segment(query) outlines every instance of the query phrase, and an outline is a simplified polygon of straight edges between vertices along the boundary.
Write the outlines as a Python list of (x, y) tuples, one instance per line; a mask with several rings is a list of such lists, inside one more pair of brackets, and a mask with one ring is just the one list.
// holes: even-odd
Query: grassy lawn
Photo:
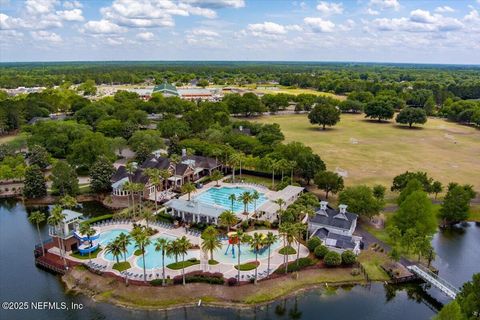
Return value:
[(389, 275), (379, 266), (381, 265), (389, 260), (385, 253), (376, 252), (370, 249), (367, 250), (363, 250), (358, 257), (358, 261), (361, 263), (369, 277), (373, 281), (385, 281), (390, 279)]
[(235, 269), (242, 271), (247, 271), (252, 270), (256, 268), (258, 264), (257, 264), (254, 262), (246, 262), (248, 263), (240, 264), (240, 266), (238, 269), (238, 265), (235, 265)]
[(316, 284), (321, 285), (325, 284), (326, 282), (331, 283), (349, 282), (350, 281), (359, 282), (363, 281), (363, 275), (351, 276), (351, 269), (347, 268), (331, 268), (333, 269), (310, 270), (300, 274), (298, 279), (290, 278), (286, 277), (281, 279), (278, 283), (276, 283), (274, 288), (266, 286), (259, 285), (256, 289), (255, 293), (246, 296), (242, 299), (244, 303), (251, 304), (260, 303), (273, 300), (281, 296), (307, 286), (311, 286)]
[[(271, 188), (272, 184), (272, 179), (270, 178), (256, 176), (244, 174), (242, 174), (241, 179), (239, 174), (236, 174), (235, 178), (237, 181), (239, 180), (243, 180), (244, 182), (251, 183), (259, 184), (264, 186), (268, 188)], [(275, 183), (276, 183), (280, 182), (276, 178)]]
[(480, 222), (480, 205), (475, 205), (470, 207), (469, 216), (468, 220), (471, 221)]
[(130, 268), (132, 267), (128, 261), (127, 262), (123, 262), (115, 263), (112, 268), (120, 272), (121, 272)]
[(142, 254), (142, 253), (141, 249), (137, 249), (134, 251), (134, 255), (137, 256), (143, 255)]
[(427, 123), (420, 128), (408, 129), (396, 125), (394, 121), (379, 123), (365, 120), (363, 115), (342, 114), (340, 122), (331, 129), (323, 131), (316, 126), (310, 124), (306, 115), (283, 115), (261, 117), (254, 121), (264, 123), (278, 123), (286, 137), (286, 142), (295, 141), (303, 142), (319, 154), (326, 163), (328, 170), (337, 170), (346, 173), (345, 181), (346, 185), (365, 184), (371, 185), (377, 183), (390, 187), (393, 177), (408, 170), (413, 171), (421, 170), (426, 171), (435, 179), (439, 180), (445, 185), (452, 181), (473, 184), (477, 190), (480, 189), (480, 162), (477, 158), (480, 153), (480, 130), (439, 119), (429, 118)]
[(285, 255), (289, 255), (296, 254), (296, 250), (292, 247), (290, 246), (286, 246), (282, 248), (279, 251), (279, 253)]
[(167, 268), (174, 270), (178, 270), (183, 268), (184, 266), (185, 268), (193, 265), (201, 264), (199, 260), (187, 260), (183, 262), (181, 261), (180, 261), (176, 263), (172, 263), (168, 265), (167, 264)]
[(335, 98), (341, 100), (345, 100), (347, 96), (339, 95), (327, 92), (323, 92), (312, 89), (300, 88), (294, 88), (283, 86), (277, 86), (279, 90), (258, 89), (258, 87), (262, 87), (262, 85), (258, 85), (255, 91), (260, 93), (269, 94), (276, 94), (281, 93), (294, 95), (305, 94), (311, 94), (319, 96), (327, 96)]
[[(82, 255), (80, 253), (76, 252), (69, 255), (75, 258), (83, 260), (87, 260), (89, 259), (89, 255), (88, 254)], [(97, 257), (98, 253), (102, 252), (100, 246), (98, 249), (93, 252), (90, 253), (90, 258), (92, 259)]]
[(211, 259), (209, 261), (208, 259), (208, 264), (211, 265), (215, 265), (219, 264), (219, 262), (215, 260)]
[(17, 137), (17, 135), (7, 135), (3, 136), (0, 136), (0, 145), (3, 144), (10, 142), (16, 139)]

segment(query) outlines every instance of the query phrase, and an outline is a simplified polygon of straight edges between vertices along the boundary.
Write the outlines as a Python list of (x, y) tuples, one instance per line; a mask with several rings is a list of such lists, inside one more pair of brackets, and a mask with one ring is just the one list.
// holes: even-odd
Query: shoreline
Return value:
[(61, 278), (65, 291), (69, 293), (84, 295), (96, 302), (105, 302), (119, 307), (136, 310), (170, 310), (185, 307), (192, 307), (197, 306), (200, 299), (202, 306), (221, 308), (240, 309), (247, 309), (265, 305), (282, 298), (290, 297), (302, 292), (331, 286), (336, 288), (345, 285), (361, 285), (367, 283), (363, 276), (350, 276), (351, 269), (315, 269), (300, 271), (297, 277), (292, 274), (278, 278), (261, 281), (258, 285), (248, 284), (239, 286), (215, 285), (200, 283), (190, 283), (185, 286), (177, 285), (164, 287), (158, 286), (139, 286), (131, 285), (127, 287), (122, 281), (94, 274), (89, 271), (78, 268), (73, 268)]

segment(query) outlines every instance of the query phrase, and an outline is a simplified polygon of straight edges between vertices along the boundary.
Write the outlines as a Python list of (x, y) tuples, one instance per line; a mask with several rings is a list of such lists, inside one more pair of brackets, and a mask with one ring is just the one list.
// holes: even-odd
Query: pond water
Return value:
[[(412, 284), (403, 286), (393, 286), (376, 283), (369, 286), (355, 286), (339, 288), (333, 293), (318, 289), (306, 291), (293, 297), (276, 301), (267, 305), (245, 310), (204, 307), (182, 308), (166, 311), (145, 311), (126, 309), (102, 303), (96, 303), (83, 296), (73, 296), (65, 293), (59, 278), (34, 266), (33, 245), (38, 242), (36, 228), (27, 219), (30, 208), (26, 209), (21, 203), (2, 200), (0, 206), (0, 301), (53, 301), (70, 303), (74, 302), (84, 304), (83, 310), (34, 311), (7, 311), (0, 309), (0, 319), (34, 319), (38, 320), (67, 319), (228, 319), (317, 319), (321, 318), (336, 319), (374, 320), (387, 319), (429, 319), (443, 303), (449, 302), (447, 298), (434, 288), (429, 288), (425, 285)], [(452, 231), (439, 233), (434, 237), (433, 244), (438, 255), (434, 265), (440, 269), (440, 275), (458, 287), (464, 282), (470, 280), (473, 272), (480, 272), (480, 224), (467, 223)], [(104, 209), (93, 203), (86, 204), (83, 210), (86, 215), (95, 215)], [(41, 229), (44, 239), (48, 233), (48, 229), (45, 224)]]

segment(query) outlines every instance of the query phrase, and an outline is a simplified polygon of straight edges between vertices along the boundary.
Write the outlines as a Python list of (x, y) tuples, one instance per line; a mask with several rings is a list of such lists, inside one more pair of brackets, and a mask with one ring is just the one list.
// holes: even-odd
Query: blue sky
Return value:
[(309, 1), (272, 0), (71, 0), (0, 0), (0, 61), (143, 60), (262, 60), (403, 62), (480, 64), (480, 0), (430, 1), (395, 0)]

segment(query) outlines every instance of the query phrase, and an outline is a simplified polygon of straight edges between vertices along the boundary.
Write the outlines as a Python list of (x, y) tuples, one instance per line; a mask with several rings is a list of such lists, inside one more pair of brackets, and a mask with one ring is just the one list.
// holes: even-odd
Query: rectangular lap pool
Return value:
[[(241, 199), (240, 200), (241, 196), (244, 192), (248, 192), (252, 195), (255, 190), (253, 188), (243, 187), (228, 187), (224, 186), (219, 188), (213, 187), (202, 193), (194, 199), (198, 200), (197, 201), (212, 205), (220, 206), (228, 210), (232, 210), (232, 202), (229, 198), (231, 194), (235, 195), (236, 199), (233, 203), (233, 211), (236, 213), (242, 213), (244, 209), (244, 205)], [(268, 200), (263, 193), (259, 193), (259, 198), (256, 202), (256, 208), (260, 207), (263, 204)], [(248, 205), (248, 211), (253, 212), (255, 205), (253, 201)]]

